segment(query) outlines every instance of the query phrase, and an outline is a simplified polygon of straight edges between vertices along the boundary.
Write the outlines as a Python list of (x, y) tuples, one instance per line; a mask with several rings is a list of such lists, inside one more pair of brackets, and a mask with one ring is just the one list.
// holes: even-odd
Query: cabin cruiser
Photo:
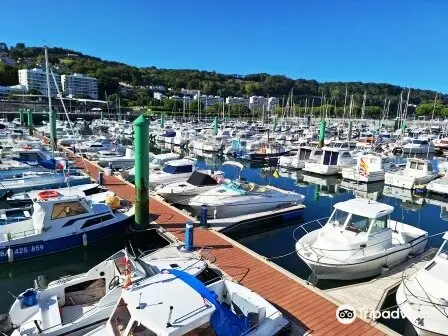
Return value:
[(347, 141), (333, 141), (329, 145), (322, 148), (322, 154), (318, 162), (305, 162), (304, 170), (313, 173), (323, 175), (335, 175), (341, 172), (342, 168), (351, 167), (356, 164), (356, 157), (353, 156), (351, 152), (356, 146), (356, 143), (352, 143)]
[(405, 272), (403, 279), (396, 293), (396, 301), (401, 311), (412, 325), (419, 336), (425, 336), (448, 335), (448, 280), (447, 276), (448, 272), (448, 233), (443, 234), (443, 242), (434, 258), (428, 262), (426, 266), (409, 274), (411, 272)]
[(357, 158), (357, 162), (356, 166), (343, 168), (341, 172), (343, 179), (348, 180), (367, 183), (382, 181), (384, 180), (385, 172), (383, 168), (386, 159), (379, 156), (370, 154), (361, 155)]
[(430, 140), (426, 139), (411, 139), (408, 143), (402, 146), (402, 152), (405, 154), (424, 154), (433, 153), (435, 152), (435, 148), (433, 144)]
[(322, 149), (319, 148), (310, 144), (310, 146), (300, 146), (297, 151), (297, 154), (293, 156), (281, 156), (279, 159), (279, 166), (284, 168), (291, 169), (300, 169), (304, 168), (306, 162), (316, 162), (320, 160), (322, 153)]
[(36, 257), (84, 245), (90, 242), (98, 240), (121, 231), (128, 224), (128, 220), (134, 215), (134, 208), (123, 206), (117, 196), (113, 195), (104, 203), (88, 202), (84, 197), (77, 195), (63, 195), (55, 190), (46, 190), (38, 193), (37, 197), (33, 199), (32, 215), (23, 220), (5, 224), (0, 226), (0, 263)]
[(182, 253), (177, 246), (169, 246), (148, 254), (137, 257), (131, 256), (126, 249), (118, 252), (89, 270), (85, 273), (61, 278), (51, 282), (43, 289), (37, 281), (35, 289), (29, 289), (16, 298), (9, 311), (10, 322), (16, 327), (13, 335), (83, 335), (105, 322), (112, 314), (116, 304), (119, 300), (123, 289), (132, 284), (154, 276), (161, 272), (175, 268), (189, 273), (194, 277), (202, 273), (207, 267), (207, 263), (189, 252)]
[(296, 249), (299, 256), (310, 268), (319, 279), (350, 280), (372, 277), (379, 274), (384, 270), (406, 261), (409, 256), (419, 255), (424, 251), (428, 238), (427, 232), (415, 227), (389, 219), (394, 209), (392, 206), (375, 201), (357, 198), (335, 204), (333, 213), (322, 228), (305, 234), (296, 244)]
[(195, 169), (195, 161), (188, 159), (181, 159), (177, 160), (172, 160), (167, 162), (162, 169), (151, 172), (149, 179), (149, 187), (154, 188), (159, 185), (169, 182), (173, 183), (187, 180)]
[(208, 206), (208, 216), (211, 218), (220, 218), (233, 217), (265, 211), (278, 209), (300, 204), (304, 201), (305, 196), (291, 191), (286, 191), (269, 185), (259, 186), (252, 183), (244, 183), (237, 181), (227, 184), (223, 184), (192, 198), (188, 204), (199, 212), (202, 205)]
[(252, 161), (266, 161), (264, 160), (282, 156), (288, 154), (289, 152), (284, 146), (278, 143), (266, 142), (268, 143), (261, 143), (259, 149), (253, 152), (248, 152), (240, 156), (240, 159)]
[(399, 187), (407, 189), (414, 189), (419, 186), (424, 185), (438, 177), (438, 170), (434, 168), (431, 161), (426, 159), (408, 158), (406, 166), (403, 170), (401, 170), (394, 172), (386, 172), (385, 177), (385, 184), (390, 185), (395, 187)]
[(80, 152), (85, 153), (90, 152), (88, 153), (97, 152), (103, 150), (110, 150), (112, 147), (111, 141), (104, 140), (102, 141), (88, 141), (81, 144), (80, 144), (79, 148)]
[(110, 335), (135, 336), (152, 335), (175, 336), (211, 335), (222, 336), (271, 336), (280, 334), (289, 324), (281, 312), (266, 300), (251, 290), (235, 282), (228, 280), (220, 280), (209, 285), (205, 285), (190, 274), (179, 270), (171, 269), (139, 282), (126, 290), (122, 290), (122, 295), (107, 323), (90, 332), (85, 336), (103, 336)]
[[(153, 155), (152, 156), (150, 152), (149, 163), (150, 173), (156, 170), (160, 170), (166, 162), (179, 159), (180, 155), (176, 153), (165, 153)], [(134, 168), (127, 169), (124, 173), (128, 178), (133, 179), (135, 175), (135, 168), (133, 167)]]
[(113, 151), (98, 151), (99, 155), (97, 159), (99, 166), (104, 168), (110, 166), (116, 169), (127, 169), (133, 167), (135, 163), (135, 159), (134, 154), (132, 148), (125, 148), (125, 155), (122, 155), (117, 152)]

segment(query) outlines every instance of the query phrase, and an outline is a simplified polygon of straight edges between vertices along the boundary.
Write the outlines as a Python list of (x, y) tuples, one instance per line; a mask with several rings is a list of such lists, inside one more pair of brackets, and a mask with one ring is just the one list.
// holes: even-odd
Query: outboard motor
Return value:
[(10, 317), (9, 314), (0, 314), (0, 334), (9, 335), (7, 336), (11, 335), (14, 329), (14, 327)]

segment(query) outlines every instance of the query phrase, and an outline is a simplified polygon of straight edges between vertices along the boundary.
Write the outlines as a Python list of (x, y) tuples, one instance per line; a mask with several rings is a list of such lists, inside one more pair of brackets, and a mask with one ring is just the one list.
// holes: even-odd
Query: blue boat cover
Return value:
[(211, 317), (210, 323), (214, 331), (217, 336), (239, 336), (245, 334), (250, 328), (249, 320), (244, 316), (238, 316), (231, 311), (230, 307), (219, 302), (215, 293), (211, 291), (200, 281), (192, 275), (183, 271), (173, 269), (167, 270), (167, 271), (183, 281), (202, 296), (204, 298), (210, 302), (216, 307), (215, 311)]
[(53, 158), (49, 158), (51, 159), (40, 161), (39, 160), (39, 165), (47, 169), (55, 170), (59, 170), (64, 168), (62, 164), (58, 161)]

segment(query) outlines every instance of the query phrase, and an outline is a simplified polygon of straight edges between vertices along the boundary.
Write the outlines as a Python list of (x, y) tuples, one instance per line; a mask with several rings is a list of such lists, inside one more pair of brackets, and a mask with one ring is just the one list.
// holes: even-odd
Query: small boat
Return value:
[(229, 280), (220, 280), (206, 286), (194, 277), (185, 272), (178, 270), (171, 269), (144, 280), (126, 290), (122, 290), (122, 295), (107, 323), (90, 332), (86, 336), (120, 335), (124, 336), (139, 335), (187, 336), (200, 335), (231, 336), (271, 336), (280, 334), (289, 325), (288, 321), (277, 308), (256, 293), (237, 283)]
[(448, 195), (448, 177), (446, 174), (444, 177), (436, 179), (430, 182), (426, 185), (426, 189), (430, 192), (436, 194), (444, 195)]
[(77, 195), (63, 195), (55, 190), (41, 191), (33, 201), (32, 214), (29, 218), (0, 226), (0, 263), (11, 262), (17, 260), (26, 259), (57, 252), (80, 246), (96, 241), (123, 230), (128, 223), (130, 218), (134, 215), (134, 208), (129, 208), (120, 204), (120, 200), (115, 196), (108, 198), (105, 203), (88, 202), (84, 197)]
[(301, 169), (305, 167), (305, 162), (316, 162), (320, 160), (322, 153), (322, 149), (319, 148), (310, 144), (310, 146), (301, 146), (299, 147), (296, 155), (290, 156), (281, 156), (279, 159), (279, 166), (284, 168), (291, 169)]
[(204, 205), (208, 207), (208, 217), (213, 218), (220, 218), (233, 217), (265, 211), (279, 209), (303, 203), (305, 196), (291, 191), (286, 191), (269, 185), (261, 186), (251, 183), (244, 183), (236, 181), (228, 184), (224, 184), (202, 193), (192, 198), (188, 204), (190, 206), (199, 212), (201, 207)]
[(408, 189), (415, 189), (419, 185), (424, 185), (437, 178), (438, 176), (438, 170), (434, 168), (431, 161), (426, 159), (408, 158), (406, 166), (403, 170), (392, 172), (386, 172), (385, 177), (385, 184), (388, 185)]
[(313, 173), (323, 175), (337, 175), (344, 168), (355, 166), (357, 159), (352, 155), (351, 151), (356, 147), (356, 143), (352, 143), (347, 141), (333, 141), (329, 145), (322, 148), (323, 152), (321, 156), (320, 161), (316, 162), (305, 162), (304, 170)]
[(390, 219), (390, 214), (395, 210), (392, 206), (375, 201), (357, 198), (335, 204), (333, 213), (323, 227), (314, 231), (307, 233), (297, 241), (296, 248), (298, 255), (310, 268), (319, 279), (348, 280), (367, 278), (380, 274), (384, 270), (395, 266), (407, 260), (409, 256), (419, 255), (424, 251), (428, 238), (428, 233), (418, 228), (399, 222)]
[(448, 335), (448, 280), (447, 276), (448, 272), (448, 233), (443, 234), (443, 242), (436, 255), (426, 266), (411, 274), (406, 275), (407, 271), (403, 276), (403, 279), (396, 293), (396, 301), (401, 311), (409, 322), (412, 324), (416, 332), (420, 336), (435, 336)]
[(133, 167), (135, 163), (134, 151), (130, 148), (126, 148), (124, 156), (116, 152), (104, 151), (99, 152), (100, 156), (97, 159), (99, 166), (104, 168), (111, 166), (116, 169), (127, 169)]
[(249, 152), (242, 155), (238, 158), (245, 160), (252, 161), (265, 161), (271, 158), (277, 158), (284, 155), (286, 155), (290, 152), (284, 148), (284, 146), (278, 143), (262, 143), (256, 152)]
[(9, 311), (10, 322), (17, 328), (12, 335), (43, 335), (47, 336), (64, 335), (81, 336), (102, 324), (110, 317), (122, 293), (122, 288), (159, 274), (163, 270), (177, 269), (186, 271), (193, 276), (197, 276), (207, 268), (207, 263), (187, 252), (183, 254), (174, 246), (169, 246), (158, 251), (138, 257), (133, 257), (125, 250), (121, 250), (85, 273), (61, 278), (51, 282), (45, 287), (36, 282), (38, 289), (29, 289), (16, 298)]
[(408, 143), (402, 146), (402, 152), (405, 154), (424, 154), (433, 153), (435, 152), (435, 148), (433, 144), (430, 140), (426, 139), (411, 139)]
[(384, 181), (385, 172), (383, 168), (386, 159), (378, 156), (370, 154), (361, 155), (357, 158), (357, 162), (356, 166), (343, 168), (341, 172), (343, 179), (348, 180), (367, 183), (371, 183), (380, 181)]
[(149, 186), (154, 189), (157, 186), (168, 182), (173, 183), (187, 180), (195, 169), (195, 161), (188, 159), (181, 159), (177, 160), (172, 160), (167, 162), (162, 169), (151, 172), (149, 179)]

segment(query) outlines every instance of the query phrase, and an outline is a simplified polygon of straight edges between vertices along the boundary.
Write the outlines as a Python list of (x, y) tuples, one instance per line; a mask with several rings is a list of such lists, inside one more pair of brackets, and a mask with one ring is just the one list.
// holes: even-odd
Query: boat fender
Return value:
[(12, 249), (10, 247), (9, 249), (8, 247), (7, 251), (6, 255), (7, 253), (8, 262), (11, 263), (14, 261), (14, 254)]
[(85, 233), (83, 233), (82, 238), (82, 243), (85, 248), (88, 244), (87, 234)]

